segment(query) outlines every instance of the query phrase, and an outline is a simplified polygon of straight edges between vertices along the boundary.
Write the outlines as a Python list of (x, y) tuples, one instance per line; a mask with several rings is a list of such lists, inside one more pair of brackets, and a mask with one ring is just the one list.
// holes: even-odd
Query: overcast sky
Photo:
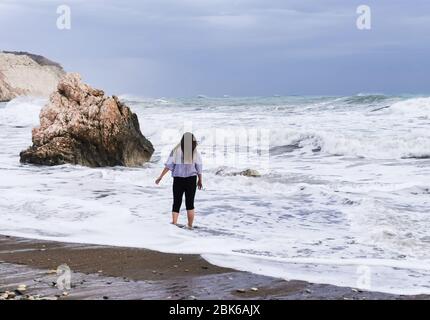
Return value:
[[(227, 94), (235, 96), (284, 95), (302, 94), (309, 95), (346, 95), (360, 93), (430, 93), (430, 0), (323, 0), (122, 0), (61, 0), (0, 0), (0, 50), (21, 50), (41, 54), (61, 63), (67, 71), (79, 71), (86, 81), (111, 93), (120, 94), (126, 93), (157, 97), (180, 97), (201, 94), (216, 96)], [(372, 30), (358, 30), (356, 26), (357, 7), (362, 4), (369, 5), (372, 10)], [(72, 12), (72, 30), (58, 30), (57, 25), (57, 5), (68, 4)]]

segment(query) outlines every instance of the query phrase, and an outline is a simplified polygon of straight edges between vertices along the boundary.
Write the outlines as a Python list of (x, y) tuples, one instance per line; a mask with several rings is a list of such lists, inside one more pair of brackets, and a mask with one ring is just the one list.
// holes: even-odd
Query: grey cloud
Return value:
[(66, 1), (72, 9), (72, 31), (60, 31), (55, 28), (56, 6), (65, 1), (1, 0), (0, 5), (0, 37), (3, 49), (35, 51), (62, 62), (67, 69), (81, 72), (93, 84), (117, 93), (129, 93), (164, 96), (179, 96), (200, 94), (216, 95), (327, 94), (348, 94), (365, 91), (382, 92), (419, 92), (425, 90), (430, 76), (422, 69), (428, 67), (426, 56), (429, 52), (430, 5), (427, 1), (367, 0), (373, 11), (373, 30), (360, 32), (355, 28), (356, 8), (363, 1), (345, 0), (308, 1), (304, 0), (180, 0)]

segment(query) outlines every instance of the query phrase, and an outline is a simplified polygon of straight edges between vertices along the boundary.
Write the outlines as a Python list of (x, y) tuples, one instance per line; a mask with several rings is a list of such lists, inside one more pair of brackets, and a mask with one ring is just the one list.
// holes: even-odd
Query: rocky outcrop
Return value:
[(51, 95), (49, 103), (40, 112), (40, 127), (34, 128), (32, 134), (33, 146), (20, 153), (21, 162), (45, 165), (77, 164), (91, 167), (112, 166), (139, 166), (150, 159), (154, 150), (152, 144), (141, 134), (138, 118), (130, 109), (119, 101), (117, 97), (106, 97), (102, 90), (95, 89), (82, 82), (79, 74), (68, 74), (58, 83), (58, 89)]
[(26, 95), (48, 97), (55, 89), (59, 81), (65, 74), (63, 68), (57, 63), (51, 61), (41, 56), (23, 52), (0, 52), (0, 101), (9, 101), (16, 97)]

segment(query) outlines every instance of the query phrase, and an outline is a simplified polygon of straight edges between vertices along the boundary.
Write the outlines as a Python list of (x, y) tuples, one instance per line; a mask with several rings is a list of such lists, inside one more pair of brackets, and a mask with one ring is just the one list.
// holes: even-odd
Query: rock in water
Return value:
[(218, 175), (223, 176), (237, 176), (256, 177), (261, 177), (261, 175), (257, 170), (251, 169), (247, 169), (243, 171), (237, 172), (226, 172), (224, 168), (221, 168), (214, 174)]
[(249, 177), (259, 177), (262, 175), (256, 170), (250, 169), (246, 169), (248, 170), (245, 170), (239, 173), (239, 175), (241, 175)]
[(59, 82), (57, 90), (51, 95), (49, 103), (40, 112), (40, 127), (34, 128), (32, 134), (33, 146), (20, 153), (21, 162), (45, 165), (77, 164), (91, 167), (114, 166), (139, 166), (150, 159), (154, 151), (153, 145), (141, 134), (138, 118), (128, 107), (121, 103), (117, 97), (106, 97), (102, 90), (95, 89), (82, 82), (79, 74), (69, 73)]
[(0, 52), (0, 101), (8, 101), (18, 96), (39, 96), (48, 97), (55, 89), (59, 81), (66, 73), (59, 64), (51, 61), (43, 57), (25, 52)]

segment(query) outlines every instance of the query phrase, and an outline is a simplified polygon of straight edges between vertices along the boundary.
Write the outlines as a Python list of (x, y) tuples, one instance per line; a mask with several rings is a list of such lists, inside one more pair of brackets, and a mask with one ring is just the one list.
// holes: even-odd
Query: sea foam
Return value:
[[(157, 148), (152, 161), (143, 168), (88, 168), (76, 166), (43, 167), (19, 164), (19, 152), (31, 144), (31, 129), (38, 124), (38, 114), (45, 100), (19, 99), (0, 105), (0, 172), (0, 233), (11, 235), (50, 240), (148, 248), (168, 252), (201, 254), (212, 263), (265, 275), (403, 294), (430, 293), (430, 204), (428, 200), (430, 175), (428, 120), (430, 98), (409, 98), (378, 96), (328, 97), (227, 98), (155, 99), (123, 96), (124, 100), (138, 114), (143, 132)], [(167, 176), (160, 186), (153, 184), (165, 161), (163, 150), (171, 150), (185, 129), (196, 132), (203, 155), (205, 189), (196, 195), (196, 230), (190, 231), (169, 225), (171, 202), (171, 180)], [(259, 178), (216, 174), (221, 168), (233, 173), (246, 168), (259, 169), (258, 157), (224, 166), (210, 160), (210, 146), (217, 136), (216, 129), (236, 131), (269, 130), (269, 165)], [(246, 148), (238, 148), (237, 153), (245, 152)]]

